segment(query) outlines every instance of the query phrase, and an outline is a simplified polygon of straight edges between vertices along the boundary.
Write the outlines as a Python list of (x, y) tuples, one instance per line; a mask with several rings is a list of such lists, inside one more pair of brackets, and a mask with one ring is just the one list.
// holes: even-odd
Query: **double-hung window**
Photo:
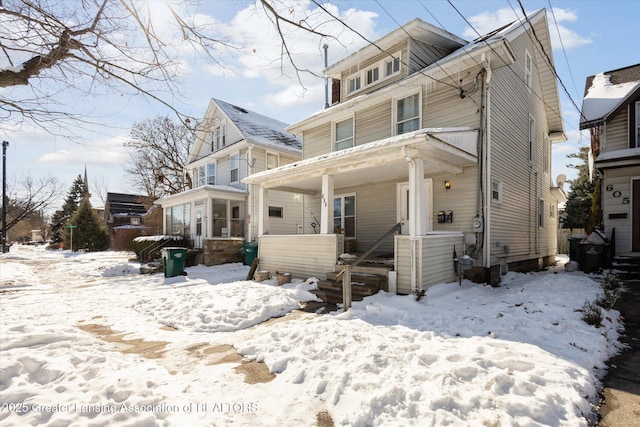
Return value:
[(359, 75), (348, 79), (348, 92), (351, 93), (356, 91), (360, 89), (361, 87), (361, 78)]
[(351, 147), (353, 147), (354, 143), (354, 136), (353, 117), (352, 117), (345, 120), (335, 123), (334, 135), (335, 141), (335, 149), (336, 151)]
[(207, 182), (205, 182), (209, 185), (215, 185), (216, 181), (216, 164), (214, 163), (210, 163), (208, 164), (207, 165)]
[(525, 75), (524, 77), (526, 85), (529, 90), (531, 90), (532, 86), (533, 72), (533, 63), (532, 58), (528, 51), (526, 51), (525, 54)]
[(420, 93), (416, 93), (412, 95), (395, 101), (395, 134), (398, 135), (414, 131), (420, 129)]
[(535, 142), (536, 138), (536, 128), (535, 120), (530, 115), (529, 122), (529, 159), (532, 163), (535, 159), (535, 152), (536, 146)]
[(205, 166), (203, 165), (198, 168), (198, 177), (197, 186), (199, 187), (205, 185)]
[(216, 150), (220, 150), (226, 146), (226, 126), (224, 123), (223, 125), (217, 126), (214, 131), (214, 139), (216, 147)]
[(239, 154), (235, 154), (230, 156), (230, 182), (232, 183), (239, 182)]

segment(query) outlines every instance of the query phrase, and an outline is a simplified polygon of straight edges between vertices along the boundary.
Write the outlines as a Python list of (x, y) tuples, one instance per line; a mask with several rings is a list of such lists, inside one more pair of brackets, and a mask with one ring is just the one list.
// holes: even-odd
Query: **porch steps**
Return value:
[(640, 286), (640, 256), (621, 255), (613, 258), (611, 268), (617, 271), (620, 277), (626, 285)]
[[(352, 301), (362, 301), (364, 297), (373, 295), (377, 293), (381, 290), (388, 290), (388, 284), (386, 275), (368, 273), (353, 272), (351, 276)], [(318, 281), (318, 290), (311, 291), (317, 296), (325, 302), (334, 304), (343, 302), (343, 284), (341, 278), (338, 280), (337, 276), (339, 272), (326, 272), (327, 279)]]

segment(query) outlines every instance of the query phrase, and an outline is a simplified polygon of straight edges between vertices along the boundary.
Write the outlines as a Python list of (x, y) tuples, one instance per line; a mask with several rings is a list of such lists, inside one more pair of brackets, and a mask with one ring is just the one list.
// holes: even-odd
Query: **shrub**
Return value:
[(582, 320), (588, 324), (598, 328), (602, 325), (603, 316), (602, 311), (597, 301), (585, 301), (580, 311), (582, 312)]

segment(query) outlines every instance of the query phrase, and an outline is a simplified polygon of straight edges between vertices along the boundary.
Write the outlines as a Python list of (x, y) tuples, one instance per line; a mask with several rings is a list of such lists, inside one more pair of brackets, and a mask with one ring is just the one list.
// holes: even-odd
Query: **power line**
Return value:
[(571, 79), (576, 95), (580, 96), (579, 92), (578, 92), (573, 74), (571, 68), (567, 55), (566, 51), (559, 28), (555, 13), (551, 4), (551, 0), (547, 0), (553, 17), (554, 23), (556, 29), (563, 53)]
[(583, 114), (580, 108), (579, 108), (567, 89), (554, 66), (549, 55), (545, 50), (541, 42), (536, 33), (534, 28), (526, 14), (524, 7), (521, 0), (517, 0), (525, 19), (529, 25), (532, 31), (533, 36), (537, 42), (541, 49), (551, 70), (554, 74), (564, 91), (567, 96), (575, 108), (582, 118), (586, 120), (586, 118)]
[[(365, 36), (328, 10), (316, 0), (312, 0), (313, 3), (334, 19), (359, 36), (364, 40), (371, 45), (375, 46), (381, 52), (386, 54), (394, 59), (399, 59), (394, 57), (391, 53), (382, 48), (374, 42), (369, 40)], [(445, 81), (440, 80), (426, 74), (425, 75), (422, 71), (418, 71), (426, 77), (455, 89), (462, 89), (456, 85), (452, 85)], [(401, 60), (404, 65), (408, 67), (409, 64)]]

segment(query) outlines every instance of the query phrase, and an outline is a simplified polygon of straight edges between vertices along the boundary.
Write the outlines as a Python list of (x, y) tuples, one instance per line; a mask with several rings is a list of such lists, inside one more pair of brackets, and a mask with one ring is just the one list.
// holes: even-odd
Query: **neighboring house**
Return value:
[(587, 77), (580, 126), (580, 130), (589, 129), (591, 136), (591, 149), (594, 160), (594, 166), (601, 172), (601, 198), (604, 230), (607, 235), (615, 240), (615, 253), (640, 252), (640, 63), (632, 66), (610, 71)]
[[(557, 204), (565, 198), (551, 178), (551, 143), (566, 140), (554, 70), (545, 9), (469, 43), (418, 18), (327, 68), (324, 74), (332, 79), (333, 105), (287, 128), (303, 138), (303, 161), (250, 176), (244, 182), (260, 185), (261, 204), (270, 205), (272, 191), (283, 190), (305, 194), (304, 236), (276, 236), (263, 214), (260, 219), (259, 244), (260, 269), (322, 278), (335, 269), (336, 261), (344, 249), (361, 254), (398, 223), (401, 233), (385, 240), (376, 252), (390, 260), (389, 290), (404, 294), (418, 292), (430, 285), (455, 279), (453, 253), (472, 256), (477, 280), (496, 283), (507, 269), (537, 269), (555, 263), (557, 235)], [(315, 233), (310, 224), (318, 224)]]
[(265, 209), (264, 215), (273, 231), (279, 234), (295, 234), (302, 231), (302, 196), (291, 192), (275, 192), (268, 206), (260, 206), (255, 191), (256, 186), (243, 183), (243, 178), (252, 173), (273, 169), (301, 159), (301, 140), (285, 130), (287, 124), (217, 99), (211, 99), (195, 141), (188, 156), (185, 172), (191, 175), (193, 189), (157, 200), (164, 210), (164, 234), (188, 236), (194, 243), (194, 247), (204, 249), (204, 264), (210, 265), (237, 260), (244, 242), (254, 241), (258, 231), (257, 219), (261, 209)]
[(153, 234), (156, 230), (149, 224), (147, 212), (151, 208), (152, 204), (147, 196), (131, 194), (115, 193), (108, 192), (103, 213), (103, 218), (109, 231), (110, 241), (110, 248), (120, 250), (132, 250), (132, 239), (141, 235)]

